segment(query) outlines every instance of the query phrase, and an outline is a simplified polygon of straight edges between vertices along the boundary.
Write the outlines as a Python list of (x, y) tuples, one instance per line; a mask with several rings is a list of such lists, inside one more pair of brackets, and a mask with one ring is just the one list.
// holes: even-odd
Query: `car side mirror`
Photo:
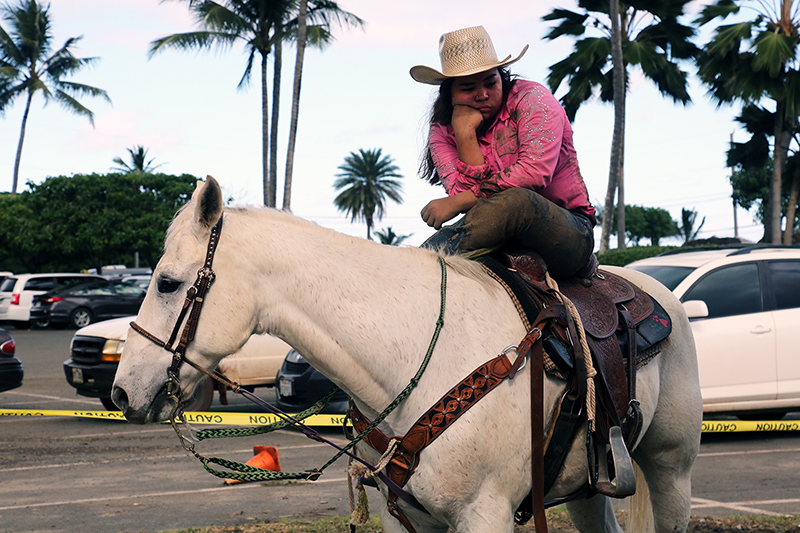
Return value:
[(703, 318), (708, 317), (709, 313), (707, 305), (704, 301), (700, 300), (690, 300), (682, 303), (687, 316), (689, 319), (698, 318)]

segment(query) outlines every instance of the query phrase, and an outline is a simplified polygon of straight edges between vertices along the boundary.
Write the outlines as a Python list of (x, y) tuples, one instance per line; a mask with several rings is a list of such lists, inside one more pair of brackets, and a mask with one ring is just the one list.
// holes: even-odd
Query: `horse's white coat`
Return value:
[[(218, 276), (207, 296), (194, 343), (188, 348), (187, 358), (211, 367), (227, 354), (237, 351), (253, 333), (268, 333), (282, 338), (355, 399), (360, 409), (371, 419), (404, 388), (418, 369), (433, 334), (440, 304), (440, 270), (435, 253), (419, 249), (391, 247), (340, 234), (284, 213), (266, 209), (225, 210), (225, 221), (213, 267)], [(421, 463), (407, 487), (432, 515), (408, 511), (419, 532), (513, 532), (513, 511), (530, 489), (529, 373), (525, 371), (515, 379), (501, 384), (423, 452)], [(644, 432), (634, 456), (649, 480), (657, 531), (685, 531), (690, 513), (690, 470), (699, 447), (701, 405), (693, 340), (686, 315), (671, 293), (647, 276), (620, 268), (617, 272), (647, 290), (665, 307), (675, 322), (671, 345), (639, 373), (638, 392), (644, 414)], [(445, 324), (429, 366), (415, 391), (380, 427), (386, 435), (402, 435), (440, 396), (474, 369), (523, 337), (525, 330), (506, 292), (472, 263), (449, 256)], [(166, 339), (185, 295), (203, 261), (211, 225), (222, 210), (212, 177), (205, 186), (199, 183), (192, 202), (177, 216), (168, 233), (165, 250), (137, 320), (148, 331)], [(162, 421), (168, 414), (162, 394), (171, 355), (136, 333), (130, 331), (115, 382), (115, 399), (122, 402), (127, 419), (137, 422)], [(579, 531), (620, 531), (607, 498), (598, 496), (568, 505)], [(580, 435), (551, 497), (568, 494), (586, 481), (585, 453)], [(544, 393), (549, 412), (564, 388), (560, 382), (548, 379)], [(181, 370), (181, 383), (190, 390), (201, 376), (185, 364)], [(403, 533), (405, 529), (383, 509), (383, 522), (386, 533)], [(157, 281), (167, 278), (184, 283), (173, 293), (159, 293)], [(358, 452), (371, 461), (379, 459), (374, 451), (361, 445)]]

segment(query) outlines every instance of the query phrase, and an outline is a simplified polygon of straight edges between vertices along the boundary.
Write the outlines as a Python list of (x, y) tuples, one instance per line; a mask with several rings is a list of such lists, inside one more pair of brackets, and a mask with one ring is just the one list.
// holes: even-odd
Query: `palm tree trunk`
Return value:
[(270, 190), (269, 192), (270, 204), (273, 207), (277, 205), (276, 195), (277, 187), (277, 163), (279, 110), (282, 63), (282, 35), (276, 35), (274, 51), (273, 90), (273, 98), (271, 126), (270, 149)]
[(293, 164), (298, 124), (299, 110), (299, 102), (301, 86), (302, 74), (307, 27), (306, 23), (307, 7), (307, 0), (301, 0), (299, 8), (298, 23), (297, 55), (294, 76), (293, 92), (290, 127), (285, 173), (283, 207), (284, 210), (290, 211)]
[(789, 200), (787, 208), (786, 223), (786, 228), (783, 237), (783, 243), (786, 245), (793, 245), (794, 223), (800, 185), (800, 166), (796, 166), (791, 185)]
[(618, 201), (618, 248), (625, 248), (625, 230), (624, 211), (623, 176), (625, 115), (625, 68), (622, 55), (622, 34), (618, 0), (611, 0), (610, 5), (611, 33), (612, 63), (613, 67), (614, 117), (614, 127), (610, 157), (608, 186), (605, 201), (600, 250), (601, 253), (608, 251), (610, 238), (614, 206), (614, 195), (619, 190)]
[(33, 93), (32, 91), (28, 91), (28, 95), (22, 121), (14, 168), (11, 194), (16, 194), (18, 185), (19, 171), (22, 149), (26, 130), (26, 126), (32, 99)]
[(781, 199), (781, 189), (782, 173), (788, 149), (788, 141), (789, 133), (785, 130), (784, 125), (785, 103), (779, 100), (776, 107), (774, 131), (774, 163), (773, 176), (770, 188), (770, 193), (771, 215), (770, 219), (771, 235), (771, 244), (781, 244), (781, 222), (782, 218)]
[(261, 73), (262, 111), (262, 161), (263, 183), (263, 190), (264, 206), (272, 207), (269, 202), (270, 181), (269, 170), (269, 112), (267, 82), (267, 54), (262, 52)]

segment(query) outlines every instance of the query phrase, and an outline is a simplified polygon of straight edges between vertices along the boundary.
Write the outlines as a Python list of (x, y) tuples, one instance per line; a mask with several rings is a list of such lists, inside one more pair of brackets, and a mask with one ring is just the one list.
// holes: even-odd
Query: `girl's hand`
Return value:
[(451, 122), (454, 130), (457, 134), (461, 133), (474, 134), (480, 127), (483, 121), (483, 116), (478, 109), (465, 105), (455, 105), (453, 109), (453, 114)]
[(473, 207), (477, 201), (476, 196), (471, 191), (467, 190), (456, 195), (434, 200), (430, 202), (422, 209), (421, 214), (422, 218), (429, 226), (434, 227), (437, 231), (446, 222), (450, 220), (459, 214), (467, 211)]

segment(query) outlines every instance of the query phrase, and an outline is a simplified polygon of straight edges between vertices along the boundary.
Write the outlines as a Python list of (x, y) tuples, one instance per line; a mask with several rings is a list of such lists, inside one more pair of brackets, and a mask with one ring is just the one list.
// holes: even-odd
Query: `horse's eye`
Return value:
[(161, 278), (158, 283), (158, 291), (161, 293), (171, 293), (176, 291), (180, 286), (181, 282), (173, 280), (166, 278)]

